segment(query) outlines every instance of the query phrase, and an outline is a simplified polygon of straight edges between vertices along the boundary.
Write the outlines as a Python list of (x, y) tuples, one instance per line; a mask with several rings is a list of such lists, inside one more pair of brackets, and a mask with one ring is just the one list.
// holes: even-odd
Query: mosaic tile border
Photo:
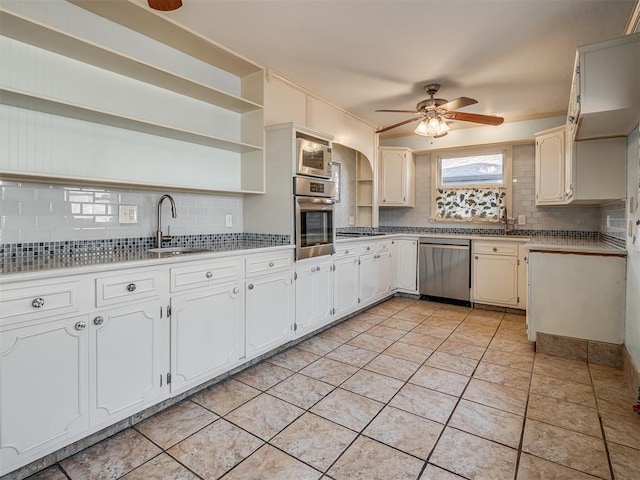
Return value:
[[(429, 227), (385, 226), (377, 229), (366, 227), (351, 227), (337, 230), (340, 232), (356, 232), (364, 234), (378, 233), (382, 232), (387, 233), (435, 234), (451, 234), (490, 235), (502, 235), (503, 228), (463, 228)], [(596, 240), (601, 238), (602, 233), (591, 231), (551, 230), (518, 230), (510, 232), (509, 236), (519, 236), (534, 237), (541, 236), (550, 237), (588, 239)]]
[[(23, 257), (43, 257), (77, 255), (108, 255), (124, 253), (139, 250), (144, 250), (155, 247), (155, 237), (133, 237), (129, 238), (90, 240), (82, 240), (51, 242), (17, 243), (0, 244), (0, 259), (5, 259)], [(176, 236), (169, 242), (163, 243), (164, 247), (212, 247), (241, 246), (245, 244), (259, 244), (269, 246), (290, 245), (290, 236), (282, 234), (235, 233), (227, 234), (209, 234)]]

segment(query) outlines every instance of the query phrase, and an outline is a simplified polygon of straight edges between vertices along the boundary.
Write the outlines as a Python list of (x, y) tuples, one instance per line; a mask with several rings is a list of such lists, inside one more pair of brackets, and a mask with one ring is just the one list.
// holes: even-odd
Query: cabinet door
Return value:
[(236, 281), (173, 297), (171, 303), (171, 392), (174, 393), (186, 390), (232, 368), (244, 355), (244, 320), (243, 297), (240, 279), (236, 277)]
[(564, 203), (565, 195), (564, 188), (565, 178), (564, 174), (565, 162), (565, 130), (562, 128), (548, 134), (537, 137), (536, 141), (535, 158), (536, 200), (536, 205), (555, 204), (560, 204)]
[(90, 414), (92, 427), (116, 421), (157, 402), (168, 396), (166, 385), (166, 378), (169, 371), (169, 319), (162, 315), (163, 306), (160, 301), (142, 303), (96, 313), (90, 324), (90, 374), (91, 378), (90, 393), (91, 397)]
[(359, 307), (361, 307), (372, 302), (376, 297), (378, 280), (377, 275), (377, 260), (374, 253), (361, 255), (359, 259), (360, 263), (359, 268)]
[(494, 305), (518, 306), (518, 258), (514, 256), (490, 255), (477, 254), (474, 256), (473, 275), (473, 300), (476, 302)]
[(358, 273), (359, 269), (358, 264), (358, 257), (354, 255), (348, 255), (336, 259), (334, 264), (335, 268), (333, 281), (334, 285), (334, 305), (335, 311), (334, 318), (340, 318), (349, 313), (356, 310), (358, 306), (358, 297), (359, 293), (358, 284)]
[(89, 424), (88, 405), (88, 337), (87, 327), (88, 317), (83, 315), (0, 332), (0, 474), (50, 452), (67, 439), (88, 429)]
[(317, 266), (314, 275), (314, 301), (313, 305), (314, 315), (314, 324), (320, 326), (329, 323), (333, 318), (333, 274), (330, 261)]
[(246, 327), (246, 355), (248, 359), (268, 351), (284, 343), (292, 336), (295, 311), (292, 272), (288, 270), (280, 273), (250, 279), (246, 281), (246, 313), (245, 317)]
[(377, 280), (376, 285), (376, 297), (380, 298), (388, 295), (391, 290), (391, 251), (385, 251), (375, 255)]
[(395, 150), (380, 149), (380, 206), (413, 206), (414, 202), (411, 184), (413, 181), (413, 161), (411, 152), (407, 149)]
[(296, 304), (295, 329), (296, 335), (303, 335), (312, 331), (319, 327), (328, 323), (333, 319), (332, 311), (333, 305), (333, 274), (330, 261), (319, 263), (308, 264), (296, 269), (297, 276), (296, 285)]
[(417, 260), (418, 244), (417, 240), (401, 240), (396, 240), (397, 248), (397, 258), (396, 262), (397, 268), (397, 280), (396, 287), (401, 290), (413, 292), (417, 293)]

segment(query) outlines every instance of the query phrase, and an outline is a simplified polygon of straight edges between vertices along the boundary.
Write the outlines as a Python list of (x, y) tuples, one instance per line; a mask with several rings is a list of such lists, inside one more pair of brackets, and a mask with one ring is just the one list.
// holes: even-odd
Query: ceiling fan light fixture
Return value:
[(450, 128), (448, 124), (437, 116), (435, 116), (430, 118), (422, 120), (416, 128), (414, 132), (419, 135), (430, 137), (438, 136), (448, 132)]

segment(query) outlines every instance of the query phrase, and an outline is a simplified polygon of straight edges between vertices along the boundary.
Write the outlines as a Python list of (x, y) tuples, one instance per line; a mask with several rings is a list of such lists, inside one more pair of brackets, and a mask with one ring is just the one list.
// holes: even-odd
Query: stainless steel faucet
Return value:
[(504, 208), (503, 206), (504, 210), (502, 220), (504, 223), (503, 235), (508, 235), (510, 232), (509, 224), (508, 219), (507, 208), (505, 204)]
[(162, 204), (165, 199), (169, 199), (171, 206), (172, 217), (177, 219), (177, 214), (175, 202), (172, 196), (168, 194), (163, 194), (160, 198), (158, 202), (157, 211), (157, 222), (158, 228), (156, 234), (156, 242), (157, 248), (162, 248), (162, 242), (171, 240), (172, 236), (168, 235), (163, 235), (162, 230), (161, 220)]

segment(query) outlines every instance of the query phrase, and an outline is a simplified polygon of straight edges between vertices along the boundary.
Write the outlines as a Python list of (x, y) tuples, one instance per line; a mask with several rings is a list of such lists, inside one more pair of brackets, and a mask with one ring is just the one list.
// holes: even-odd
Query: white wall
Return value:
[[(638, 370), (640, 370), (640, 252), (631, 250), (631, 238), (627, 237), (628, 252), (627, 261), (626, 320), (625, 331), (625, 344)], [(638, 195), (640, 191), (640, 142), (639, 127), (628, 137), (628, 167), (627, 171), (628, 187), (628, 197), (635, 197), (634, 205), (638, 199)]]

